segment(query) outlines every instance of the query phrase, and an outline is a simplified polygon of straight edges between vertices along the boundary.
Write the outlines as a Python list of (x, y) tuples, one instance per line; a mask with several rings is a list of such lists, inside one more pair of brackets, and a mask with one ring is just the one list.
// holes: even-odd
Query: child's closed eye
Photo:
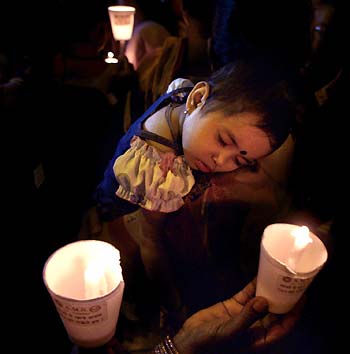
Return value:
[(220, 144), (220, 145), (224, 147), (224, 146), (228, 145), (220, 134), (218, 136), (218, 140)]

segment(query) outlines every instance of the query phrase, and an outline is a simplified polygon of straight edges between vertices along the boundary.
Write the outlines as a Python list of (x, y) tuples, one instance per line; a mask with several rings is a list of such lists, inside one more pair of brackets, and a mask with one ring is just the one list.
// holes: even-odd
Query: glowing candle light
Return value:
[(119, 56), (124, 55), (125, 45), (127, 40), (131, 39), (133, 32), (134, 25), (135, 7), (129, 6), (117, 5), (109, 6), (108, 9), (110, 21), (111, 26), (114, 39), (119, 42), (120, 46), (119, 51)]
[(44, 266), (43, 273), (43, 279), (46, 286), (72, 342), (82, 347), (94, 348), (105, 344), (114, 336), (124, 290), (124, 284), (120, 262), (120, 251), (107, 242), (96, 240), (81, 240), (66, 245), (57, 250), (49, 257)]
[(111, 64), (119, 63), (118, 62), (118, 60), (115, 56), (114, 58), (114, 53), (112, 52), (108, 52), (107, 54), (107, 58), (105, 58), (105, 62)]
[(132, 36), (133, 29), (134, 25), (135, 8), (131, 6), (115, 5), (113, 6), (109, 6), (108, 9), (113, 36), (115, 40), (129, 40)]
[(288, 265), (291, 271), (295, 273), (296, 271), (297, 266), (300, 261), (305, 250), (308, 245), (313, 242), (312, 237), (311, 239), (309, 229), (307, 226), (303, 226), (299, 227), (297, 225), (291, 232), (291, 234), (294, 238), (294, 244), (289, 257), (287, 261), (287, 265)]
[(84, 272), (85, 288), (85, 295), (86, 299), (92, 299), (106, 294), (108, 290), (107, 284), (105, 276), (105, 268), (103, 264), (97, 261), (90, 261), (90, 262)]
[(286, 313), (290, 311), (303, 294), (316, 275), (323, 266), (327, 259), (327, 249), (320, 239), (305, 226), (299, 226), (291, 224), (276, 223), (267, 226), (264, 231), (260, 247), (260, 256), (257, 283), (256, 295), (265, 297), (269, 303), (269, 311), (273, 313), (280, 314)]

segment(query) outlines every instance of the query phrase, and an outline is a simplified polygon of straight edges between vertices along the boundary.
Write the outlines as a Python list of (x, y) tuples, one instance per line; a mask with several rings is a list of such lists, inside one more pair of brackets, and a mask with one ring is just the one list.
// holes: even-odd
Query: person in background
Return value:
[(338, 278), (344, 269), (340, 264), (345, 259), (347, 232), (345, 228), (345, 223), (347, 211), (339, 202), (339, 198), (348, 194), (348, 173), (338, 171), (331, 166), (341, 166), (347, 158), (346, 130), (340, 128), (344, 125), (344, 114), (348, 106), (349, 68), (349, 57), (346, 49), (347, 35), (347, 12), (342, 1), (321, 0), (313, 2), (313, 17), (310, 29), (312, 44), (312, 51), (301, 71), (304, 84), (304, 98), (302, 115), (299, 121), (296, 143), (296, 150), (290, 185), (293, 195), (293, 208), (295, 212), (292, 221), (297, 220), (313, 226), (316, 234), (325, 241), (329, 251), (329, 258), (326, 269), (312, 285), (306, 310), (313, 315), (313, 326), (323, 339), (323, 346), (320, 352), (329, 354), (342, 338), (342, 329), (336, 325), (329, 330), (325, 330), (328, 323), (338, 323), (339, 319), (337, 314), (329, 309), (320, 316), (319, 309), (327, 309), (326, 302), (333, 298), (336, 285), (333, 279)]
[[(115, 45), (108, 16), (107, 3), (102, 3), (94, 1), (87, 6), (84, 2), (78, 1), (74, 3), (64, 2), (60, 6), (61, 15), (64, 20), (62, 25), (62, 32), (56, 53), (53, 58), (53, 76), (56, 81), (64, 85), (72, 85), (76, 87), (88, 87), (97, 89), (105, 95), (111, 106), (114, 106), (120, 98), (122, 90), (112, 90), (112, 85), (114, 81), (122, 82), (124, 87), (128, 85), (128, 80), (122, 80), (123, 76), (128, 76), (130, 71), (129, 64), (123, 61), (119, 64), (107, 64), (104, 59), (107, 57), (107, 53), (114, 50)], [(75, 20), (80, 17), (79, 21)]]
[[(294, 194), (295, 209), (308, 211), (309, 215), (314, 214), (314, 222), (329, 228), (331, 221), (337, 210), (337, 204), (335, 196), (341, 193), (337, 188), (345, 186), (341, 176), (337, 176), (332, 169), (319, 170), (319, 166), (323, 165), (326, 160), (332, 160), (334, 164), (341, 164), (345, 157), (342, 152), (346, 149), (344, 143), (345, 137), (339, 127), (342, 122), (342, 113), (346, 106), (346, 93), (349, 82), (348, 75), (348, 55), (344, 47), (345, 39), (346, 18), (340, 2), (324, 0), (313, 2), (313, 16), (310, 28), (312, 50), (306, 62), (301, 68), (301, 73), (304, 89), (302, 112), (298, 124), (296, 152), (296, 158), (294, 162), (294, 173), (291, 182)], [(329, 142), (325, 146), (324, 141)]]
[(164, 7), (164, 4), (157, 0), (150, 4), (150, 1), (138, 0), (136, 1), (120, 0), (117, 5), (126, 5), (135, 7), (134, 28), (131, 39), (127, 42), (125, 50), (125, 55), (130, 63), (132, 64), (134, 69), (137, 70), (141, 61), (142, 61), (143, 57), (152, 53), (158, 48), (162, 47), (166, 39), (171, 35), (169, 29), (163, 25), (162, 16), (169, 12), (169, 9)]
[(291, 1), (286, 4), (276, 0), (261, 1), (257, 0), (217, 0), (216, 12), (213, 26), (212, 39), (212, 59), (213, 65), (216, 69), (229, 62), (250, 57), (263, 53), (276, 57), (284, 65), (286, 69), (298, 73), (310, 54), (310, 24), (312, 16), (312, 9), (310, 0), (299, 0)]
[(203, 1), (195, 0), (181, 0), (181, 13), (183, 26), (181, 30), (178, 34), (168, 37), (162, 47), (145, 56), (139, 64), (137, 69), (138, 81), (138, 85), (132, 93), (130, 99), (128, 116), (124, 116), (126, 129), (133, 121), (137, 117), (167, 90), (168, 85), (175, 79), (181, 77), (189, 79), (195, 83), (206, 77), (212, 73), (209, 55), (209, 43), (215, 6), (215, 0), (207, 0)]
[(171, 8), (168, 3), (161, 2), (158, 0), (149, 1), (141, 0), (119, 0), (117, 5), (135, 6), (134, 27), (131, 39), (127, 41), (125, 51), (125, 57), (121, 59), (131, 64), (132, 75), (137, 79), (133, 81), (132, 85), (129, 85), (127, 91), (124, 102), (123, 122), (124, 132), (131, 123), (131, 111), (135, 110), (135, 104), (132, 108), (131, 99), (138, 91), (139, 87), (138, 82), (137, 71), (142, 60), (146, 57), (153, 56), (155, 52), (161, 48), (165, 42), (171, 35), (174, 30), (175, 16), (171, 16), (172, 12)]

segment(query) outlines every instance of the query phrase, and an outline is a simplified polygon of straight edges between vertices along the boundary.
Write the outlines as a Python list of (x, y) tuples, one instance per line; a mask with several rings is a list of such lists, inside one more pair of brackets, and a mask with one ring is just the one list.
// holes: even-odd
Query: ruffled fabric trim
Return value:
[(116, 195), (121, 198), (129, 201), (151, 211), (170, 212), (178, 210), (184, 203), (183, 197), (187, 195), (191, 190), (195, 182), (194, 177), (190, 168), (182, 156), (176, 156), (174, 152), (161, 152), (138, 137), (135, 136), (131, 142), (131, 147), (122, 155), (117, 158), (114, 164), (113, 169), (114, 173), (119, 185)]

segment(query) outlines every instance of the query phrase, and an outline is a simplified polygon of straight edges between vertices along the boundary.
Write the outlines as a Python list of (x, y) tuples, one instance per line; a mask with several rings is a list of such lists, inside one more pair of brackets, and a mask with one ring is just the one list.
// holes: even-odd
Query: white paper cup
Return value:
[[(265, 297), (269, 304), (269, 312), (277, 314), (284, 314), (291, 310), (323, 266), (327, 259), (328, 254), (326, 248), (320, 239), (313, 233), (309, 232), (312, 242), (302, 251), (295, 251), (295, 239), (291, 232), (300, 226), (289, 224), (272, 224), (265, 228), (261, 242), (259, 266), (257, 278), (257, 282), (256, 295)], [(297, 262), (291, 262), (291, 257), (297, 258)]]
[[(106, 343), (114, 336), (124, 290), (124, 284), (120, 262), (120, 253), (116, 248), (107, 242), (95, 240), (83, 240), (68, 244), (54, 252), (45, 263), (43, 271), (43, 279), (71, 341), (79, 346), (88, 348), (101, 346)], [(86, 276), (92, 271), (99, 271), (94, 275)]]
[(110, 21), (114, 39), (123, 41), (128, 40), (132, 37), (133, 28), (134, 26), (134, 22), (135, 8), (131, 6), (125, 6), (118, 5), (114, 6), (109, 6), (108, 9)]

